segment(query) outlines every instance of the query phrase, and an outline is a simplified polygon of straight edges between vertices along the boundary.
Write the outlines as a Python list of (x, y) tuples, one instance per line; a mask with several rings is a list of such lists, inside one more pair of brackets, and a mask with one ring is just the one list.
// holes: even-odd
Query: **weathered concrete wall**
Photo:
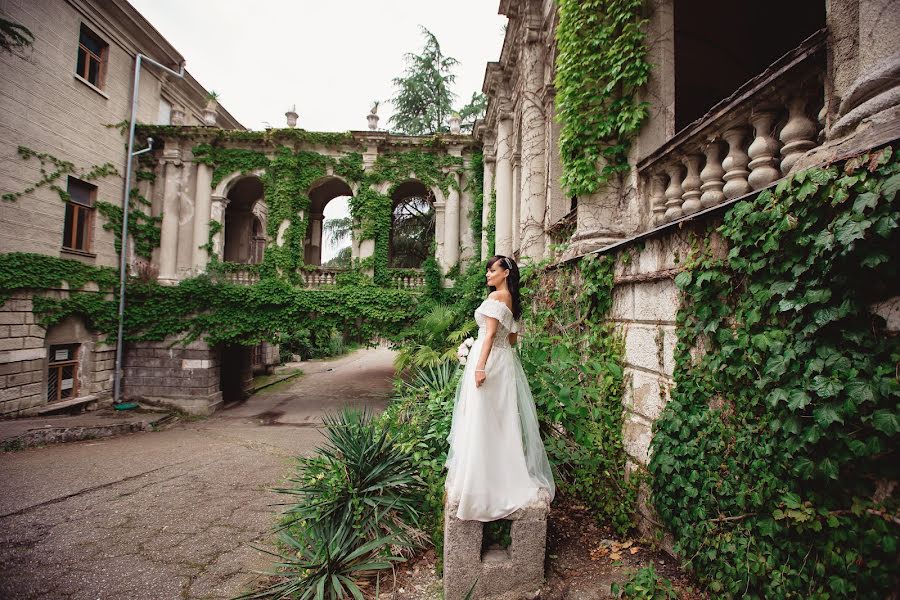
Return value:
[(139, 399), (171, 406), (192, 414), (207, 415), (215, 411), (222, 403), (222, 394), (219, 389), (220, 383), (220, 368), (218, 352), (199, 339), (183, 347), (174, 338), (160, 342), (142, 342), (129, 345), (126, 349), (123, 362), (123, 396), (128, 399)]

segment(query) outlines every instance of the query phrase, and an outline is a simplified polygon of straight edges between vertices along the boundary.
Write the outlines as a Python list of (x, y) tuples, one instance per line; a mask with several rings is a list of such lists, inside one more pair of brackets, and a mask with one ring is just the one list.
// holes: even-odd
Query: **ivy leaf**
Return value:
[(858, 221), (848, 219), (835, 229), (835, 239), (844, 246), (849, 246), (855, 241), (864, 238), (866, 229), (873, 223), (869, 220), (865, 219)]
[(896, 411), (892, 411), (889, 409), (880, 409), (871, 414), (871, 420), (874, 427), (883, 433), (889, 436), (893, 436), (900, 432), (900, 420)]
[(880, 192), (883, 197), (889, 202), (893, 200), (898, 190), (900, 190), (900, 172), (890, 177), (882, 184)]
[(867, 193), (860, 194), (854, 203), (852, 208), (853, 212), (862, 214), (866, 208), (871, 209), (878, 205), (878, 195), (873, 192), (865, 192)]
[(827, 477), (834, 480), (838, 479), (839, 471), (838, 465), (834, 459), (830, 457), (825, 457), (819, 461), (818, 466), (820, 472)]
[(813, 410), (813, 415), (814, 419), (819, 426), (823, 428), (826, 428), (835, 422), (844, 423), (843, 417), (831, 406), (828, 405), (822, 406)]
[(847, 383), (845, 388), (850, 398), (859, 405), (866, 402), (873, 402), (875, 399), (875, 394), (871, 385), (867, 381), (859, 380), (855, 380)]
[(786, 402), (788, 399), (788, 395), (786, 391), (780, 388), (777, 388), (768, 395), (767, 400), (770, 406), (774, 407), (780, 402)]
[(689, 271), (684, 271), (675, 276), (675, 282), (676, 286), (680, 289), (684, 289), (691, 283), (692, 279), (692, 273)]
[(813, 380), (812, 388), (821, 398), (829, 398), (838, 394), (841, 390), (843, 386), (837, 381), (831, 378), (822, 375), (818, 375)]
[(811, 479), (815, 471), (815, 464), (809, 457), (801, 457), (796, 459), (795, 459), (793, 471), (799, 476), (804, 479)]
[(793, 411), (799, 410), (807, 406), (811, 400), (810, 396), (804, 390), (796, 390), (790, 394), (788, 401), (788, 408)]

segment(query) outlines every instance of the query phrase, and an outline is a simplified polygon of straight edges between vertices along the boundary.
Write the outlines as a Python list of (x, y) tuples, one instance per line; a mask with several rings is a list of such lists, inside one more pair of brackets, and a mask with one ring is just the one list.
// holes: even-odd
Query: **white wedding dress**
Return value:
[[(551, 469), (539, 432), (534, 401), (518, 356), (508, 342), (509, 334), (519, 332), (512, 311), (502, 302), (487, 298), (474, 312), (479, 329), (478, 336), (470, 351), (463, 375), (458, 386), (449, 440), (450, 446), (447, 462), (448, 473), (445, 486), (451, 504), (458, 504), (457, 517), (464, 520), (491, 521), (503, 518), (536, 500), (539, 490), (544, 489), (552, 501), (555, 491)], [(486, 380), (480, 388), (475, 386), (475, 370), (480, 357), (488, 318), (496, 319), (498, 324), (491, 351), (485, 366)]]

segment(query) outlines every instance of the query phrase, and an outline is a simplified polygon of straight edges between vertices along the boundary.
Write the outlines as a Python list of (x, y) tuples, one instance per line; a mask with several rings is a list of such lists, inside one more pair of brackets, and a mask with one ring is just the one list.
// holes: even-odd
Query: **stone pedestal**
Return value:
[(507, 550), (487, 550), (482, 557), (481, 551), (484, 523), (477, 521), (463, 521), (456, 517), (458, 505), (449, 501), (445, 502), (444, 547), (444, 599), (449, 600), (463, 600), (474, 583), (473, 600), (521, 600), (536, 598), (543, 582), (547, 524), (549, 509), (549, 498), (542, 492), (541, 497), (532, 504), (515, 512), (505, 520), (512, 521), (511, 532), (511, 544)]

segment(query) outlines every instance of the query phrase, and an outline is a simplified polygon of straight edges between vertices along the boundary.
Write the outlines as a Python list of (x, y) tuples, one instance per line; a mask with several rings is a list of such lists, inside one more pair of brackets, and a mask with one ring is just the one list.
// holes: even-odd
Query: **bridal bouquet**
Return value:
[(460, 365), (465, 366), (470, 349), (474, 343), (474, 339), (470, 337), (464, 340), (459, 346), (457, 350), (457, 355)]

